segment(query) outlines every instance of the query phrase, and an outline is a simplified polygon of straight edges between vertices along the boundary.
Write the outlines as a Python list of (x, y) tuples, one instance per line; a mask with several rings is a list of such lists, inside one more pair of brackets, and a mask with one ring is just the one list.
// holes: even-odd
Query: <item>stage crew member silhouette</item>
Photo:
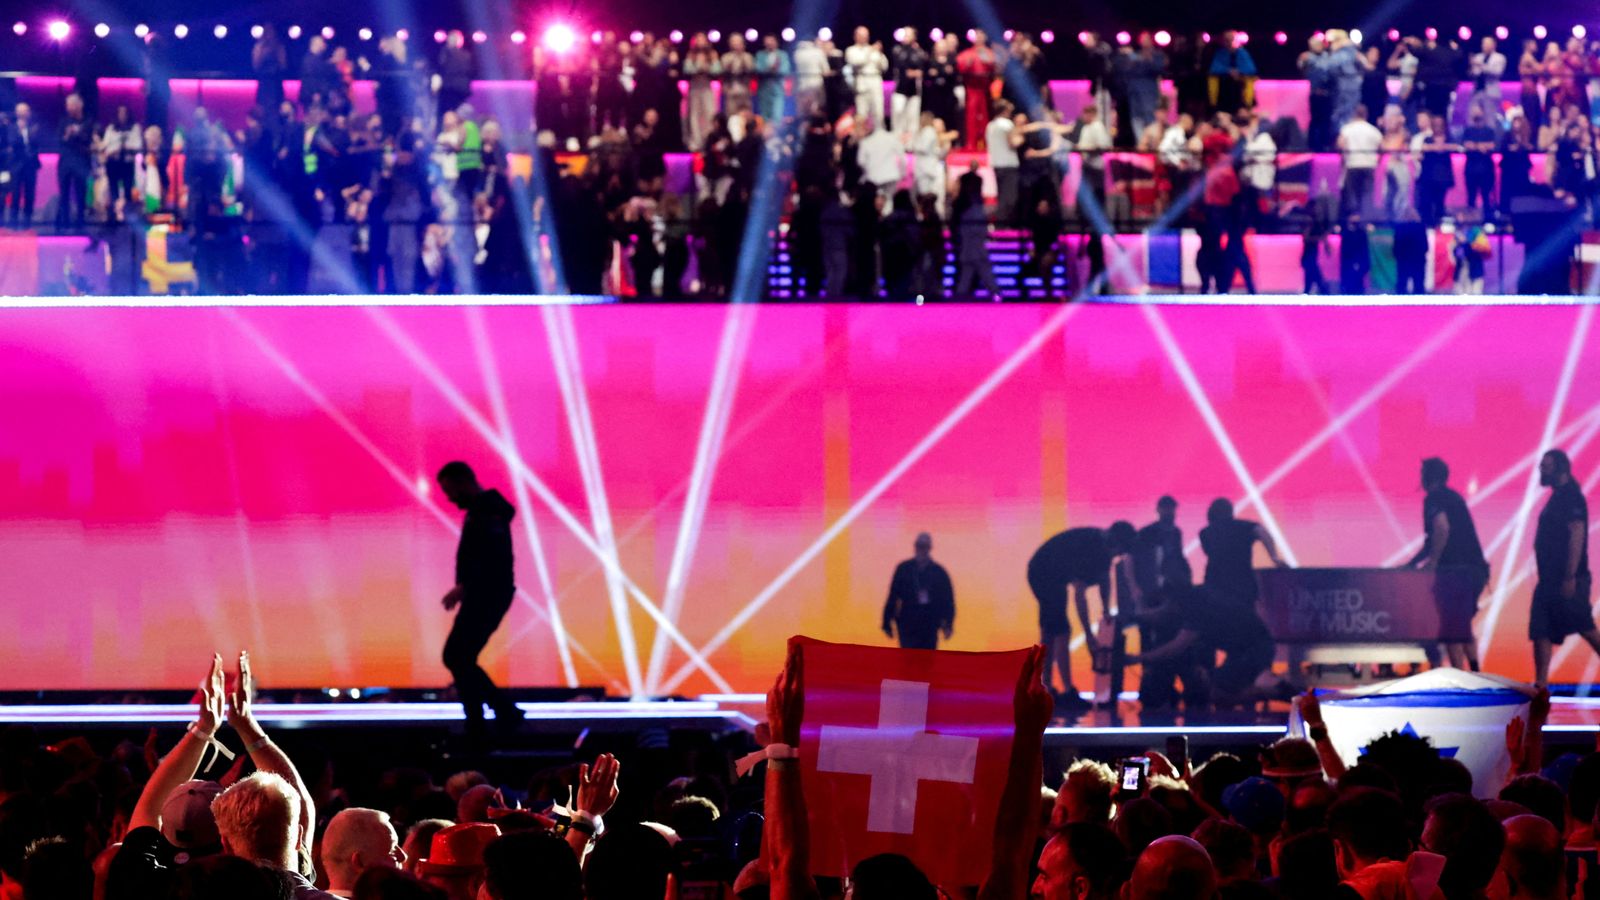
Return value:
[(450, 671), (465, 713), (468, 736), (480, 736), (484, 728), (484, 705), (493, 707), (499, 728), (510, 731), (522, 720), (523, 714), (478, 664), (478, 656), (507, 613), (515, 593), (510, 525), (516, 510), (498, 491), (482, 489), (472, 469), (465, 462), (451, 461), (440, 470), (436, 479), (447, 498), (466, 513), (456, 555), (456, 585), (442, 598), (445, 610), (460, 608), (443, 650), (443, 662)]
[(1534, 541), (1537, 575), (1529, 621), (1529, 636), (1534, 645), (1536, 684), (1547, 687), (1552, 645), (1563, 642), (1569, 635), (1578, 634), (1600, 654), (1600, 633), (1596, 629), (1589, 603), (1591, 580), (1587, 551), (1588, 521), (1587, 503), (1577, 482), (1573, 479), (1570, 459), (1562, 450), (1549, 450), (1541, 459), (1539, 470), (1541, 485), (1551, 488), (1551, 495), (1540, 515)]
[(955, 611), (952, 583), (945, 569), (931, 559), (932, 540), (930, 534), (922, 533), (915, 538), (913, 558), (902, 562), (895, 568), (882, 616), (882, 629), (891, 639), (897, 636), (901, 647), (909, 649), (937, 649), (939, 632), (948, 640), (952, 637)]
[(1128, 522), (1116, 522), (1108, 529), (1088, 527), (1070, 529), (1052, 537), (1039, 547), (1028, 563), (1027, 576), (1030, 589), (1038, 603), (1041, 640), (1047, 655), (1045, 668), (1047, 685), (1051, 684), (1050, 666), (1052, 659), (1065, 691), (1056, 695), (1058, 710), (1068, 714), (1080, 712), (1090, 707), (1073, 683), (1070, 664), (1071, 629), (1066, 603), (1069, 586), (1091, 654), (1101, 649), (1089, 618), (1088, 590), (1092, 585), (1099, 593), (1102, 617), (1108, 615), (1111, 607), (1112, 560), (1131, 550), (1138, 534)]
[[(1448, 486), (1449, 468), (1441, 458), (1433, 457), (1422, 461), (1421, 482), (1427, 493), (1423, 507), (1426, 542), (1406, 567), (1435, 571), (1434, 595), (1443, 618), (1447, 610), (1459, 610), (1469, 618), (1476, 612), (1478, 600), (1488, 582), (1489, 570), (1469, 507), (1461, 495)], [(1475, 642), (1445, 642), (1450, 666), (1477, 672), (1480, 668)], [(1437, 647), (1426, 647), (1431, 665), (1439, 663)]]

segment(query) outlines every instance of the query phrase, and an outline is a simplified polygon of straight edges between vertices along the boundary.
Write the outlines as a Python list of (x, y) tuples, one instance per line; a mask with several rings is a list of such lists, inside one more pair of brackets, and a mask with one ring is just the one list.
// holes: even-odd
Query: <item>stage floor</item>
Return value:
[[(751, 734), (764, 715), (765, 696), (758, 694), (708, 694), (692, 700), (539, 702), (518, 703), (528, 718), (522, 730), (528, 737), (657, 730), (698, 732), (709, 735)], [(1116, 712), (1096, 711), (1072, 720), (1057, 719), (1046, 731), (1046, 745), (1057, 748), (1127, 748), (1160, 747), (1167, 736), (1185, 734), (1195, 746), (1217, 747), (1266, 744), (1287, 733), (1288, 706), (1276, 702), (1265, 712), (1218, 713), (1201, 720), (1143, 722), (1134, 694), (1124, 694)], [(454, 733), (463, 719), (460, 704), (443, 702), (330, 702), (326, 703), (259, 703), (254, 710), (267, 727), (297, 731), (382, 729), (389, 732)], [(43, 704), (39, 705), (0, 705), (0, 725), (26, 725), (53, 734), (174, 726), (193, 721), (194, 706), (186, 704)], [(1553, 699), (1551, 717), (1545, 728), (1547, 746), (1592, 748), (1600, 738), (1600, 697), (1559, 696)]]

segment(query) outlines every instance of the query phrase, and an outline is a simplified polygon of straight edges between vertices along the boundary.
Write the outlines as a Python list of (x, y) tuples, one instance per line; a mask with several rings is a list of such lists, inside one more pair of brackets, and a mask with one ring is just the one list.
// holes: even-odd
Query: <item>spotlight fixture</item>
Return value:
[(301, 38), (303, 32), (301, 26), (297, 25), (291, 25), (287, 30), (287, 36), (292, 40), (297, 40)]
[(549, 26), (545, 31), (543, 37), (544, 46), (551, 51), (559, 54), (571, 51), (576, 43), (576, 35), (571, 26), (563, 23), (556, 23)]
[(228, 31), (226, 25), (218, 24), (213, 28), (213, 33), (216, 38), (220, 40), (226, 38)]
[(185, 24), (180, 23), (174, 27), (173, 32), (174, 37), (180, 40), (186, 38), (189, 32), (189, 27)]
[(106, 38), (110, 33), (110, 26), (106, 23), (97, 23), (94, 29), (94, 34), (99, 38)]
[(71, 27), (69, 23), (63, 20), (53, 20), (47, 26), (47, 33), (50, 39), (59, 42), (65, 41), (70, 37), (71, 31)]

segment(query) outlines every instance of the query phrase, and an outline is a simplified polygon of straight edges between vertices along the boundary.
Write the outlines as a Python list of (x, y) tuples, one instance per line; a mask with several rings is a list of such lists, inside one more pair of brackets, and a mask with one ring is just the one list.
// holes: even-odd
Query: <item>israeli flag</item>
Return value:
[[(1391, 731), (1427, 737), (1442, 756), (1459, 760), (1472, 772), (1475, 796), (1492, 799), (1506, 782), (1511, 767), (1504, 734), (1509, 721), (1519, 716), (1526, 722), (1534, 687), (1505, 678), (1444, 668), (1393, 681), (1319, 696), (1325, 726), (1339, 755), (1348, 766), (1356, 765), (1366, 744)], [(1303, 732), (1303, 725), (1295, 712), (1290, 730)]]

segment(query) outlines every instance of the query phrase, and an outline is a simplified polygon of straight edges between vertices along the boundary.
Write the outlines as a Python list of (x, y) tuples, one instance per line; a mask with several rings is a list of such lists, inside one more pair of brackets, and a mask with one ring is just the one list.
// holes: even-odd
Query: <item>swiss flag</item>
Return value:
[(1014, 729), (1013, 703), (1017, 682), (1031, 651), (973, 652), (911, 650), (832, 643), (796, 636), (804, 661), (804, 708), (800, 760), (811, 838), (811, 872), (817, 875), (845, 877), (859, 860), (888, 851), (911, 858), (935, 883), (953, 886), (978, 885), (988, 873), (993, 832), (1007, 771)]

